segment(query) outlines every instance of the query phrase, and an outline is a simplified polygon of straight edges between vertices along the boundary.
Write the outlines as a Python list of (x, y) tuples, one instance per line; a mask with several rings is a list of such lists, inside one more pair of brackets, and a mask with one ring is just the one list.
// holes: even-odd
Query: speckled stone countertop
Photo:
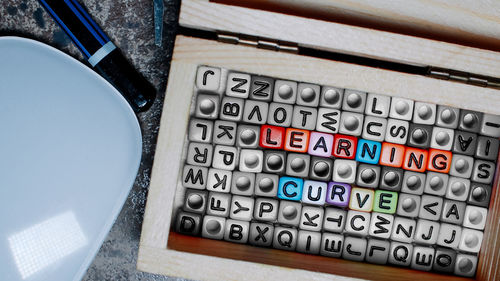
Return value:
[[(157, 97), (155, 103), (149, 111), (138, 115), (143, 135), (143, 151), (142, 162), (135, 183), (121, 212), (101, 248), (87, 272), (83, 280), (178, 280), (172, 278), (144, 273), (136, 270), (136, 264), (141, 228), (160, 119), (162, 105), (170, 62), (176, 28), (179, 5), (178, 0), (165, 0), (164, 29), (162, 48), (154, 45), (153, 0), (78, 0), (85, 6), (89, 13), (130, 61), (157, 89)], [(15, 35), (35, 39), (53, 46), (65, 52), (82, 61), (83, 57), (65, 34), (43, 9), (37, 1), (31, 0), (0, 0), (0, 35)]]

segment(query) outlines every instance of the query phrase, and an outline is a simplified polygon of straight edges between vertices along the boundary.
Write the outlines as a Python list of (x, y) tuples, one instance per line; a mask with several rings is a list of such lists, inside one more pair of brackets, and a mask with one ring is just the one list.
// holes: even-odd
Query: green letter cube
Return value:
[(376, 190), (375, 193), (375, 199), (373, 207), (373, 212), (377, 212), (390, 214), (394, 214), (396, 211), (397, 204), (398, 200), (398, 194), (399, 193), (395, 192), (380, 190)]

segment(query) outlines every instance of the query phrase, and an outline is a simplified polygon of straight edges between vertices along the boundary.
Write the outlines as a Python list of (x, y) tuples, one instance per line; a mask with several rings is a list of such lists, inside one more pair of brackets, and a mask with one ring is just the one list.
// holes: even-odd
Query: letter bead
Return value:
[(199, 166), (208, 167), (212, 164), (212, 160), (213, 148), (211, 144), (200, 143), (196, 143), (193, 142), (189, 143), (187, 155), (186, 163), (190, 165), (195, 165)]
[(413, 114), (414, 102), (413, 100), (397, 97), (392, 97), (391, 99), (391, 103), (389, 117), (397, 119), (410, 121), (412, 118)]
[(478, 230), (466, 228), (462, 228), (462, 234), (460, 238), (459, 249), (459, 250), (471, 253), (478, 253), (480, 249), (483, 238), (483, 232)]
[(399, 144), (406, 144), (408, 138), (409, 130), (409, 122), (407, 121), (392, 119), (388, 119), (387, 127), (385, 137), (385, 141), (387, 142)]
[(456, 108), (450, 107), (448, 106), (438, 105), (436, 119), (436, 125), (440, 127), (448, 128), (452, 129), (456, 129), (458, 126), (459, 119), (460, 115), (460, 110)]
[(304, 83), (300, 83), (298, 84), (297, 93), (297, 102), (296, 100), (297, 105), (308, 106), (313, 107), (317, 107), (319, 103), (321, 91), (320, 93), (320, 86), (312, 84)]
[(198, 213), (203, 214), (205, 211), (207, 203), (207, 191), (202, 191), (198, 190), (188, 189), (185, 194), (185, 198), (183, 208), (186, 212)]
[(298, 239), (296, 249), (296, 251), (303, 253), (310, 254), (319, 254), (320, 250), (321, 240), (321, 233), (319, 232), (307, 231), (303, 230), (299, 230), (298, 233)]
[(431, 245), (435, 244), (437, 240), (438, 235), (440, 226), (440, 223), (433, 221), (418, 219), (414, 239), (416, 243)]
[(248, 98), (249, 95), (251, 76), (248, 74), (234, 72), (229, 73), (227, 78), (226, 95), (230, 97), (233, 97), (245, 99)]
[(357, 141), (358, 141), (357, 137), (338, 134), (337, 133), (334, 137), (333, 153), (332, 155), (337, 158), (354, 159), (355, 159), (356, 153)]
[(412, 243), (415, 232), (416, 224), (416, 220), (400, 217), (395, 217), (394, 223), (391, 235), (391, 240), (392, 240), (405, 243)]
[(304, 203), (314, 205), (324, 205), (325, 203), (327, 192), (327, 183), (325, 182), (315, 181), (309, 180), (305, 180), (304, 182), (302, 196), (302, 203)]
[(475, 182), (486, 184), (491, 184), (493, 180), (493, 178), (495, 171), (496, 166), (493, 162), (476, 159), (474, 163), (471, 180)]
[(438, 220), (441, 214), (442, 209), (443, 205), (443, 199), (444, 198), (435, 196), (427, 195), (423, 195), (422, 194), (421, 199), (419, 214), (419, 218), (430, 220)]
[(274, 174), (272, 174), (258, 173), (257, 175), (256, 173), (255, 184), (255, 195), (258, 196), (271, 197), (275, 197), (277, 194), (278, 188), (279, 176)]
[(454, 154), (452, 158), (452, 161), (449, 173), (452, 176), (460, 177), (465, 178), (470, 178), (472, 173), (474, 163), (474, 159), (470, 156), (462, 155), (458, 154)]
[(461, 276), (468, 277), (472, 277), (475, 275), (478, 261), (478, 256), (460, 253), (457, 255), (454, 270), (454, 274)]
[(233, 121), (237, 122), (242, 120), (245, 100), (239, 98), (229, 97), (224, 97), (222, 100), (220, 112), (220, 119), (229, 121)]
[(177, 214), (174, 227), (175, 231), (182, 234), (190, 235), (194, 236), (198, 236), (200, 232), (202, 221), (202, 216), (199, 214), (192, 213), (181, 211), (180, 210)]
[(311, 132), (309, 141), (308, 154), (316, 156), (326, 157), (330, 157), (332, 154), (333, 147), (334, 137), (332, 134), (328, 134), (317, 132)]
[(485, 114), (483, 116), (480, 129), (480, 134), (496, 138), (500, 138), (500, 116), (497, 115)]
[(306, 130), (297, 129), (291, 128), (286, 128), (284, 147), (286, 151), (297, 152), (306, 153), (309, 147), (309, 141), (310, 131)]
[(462, 227), (456, 225), (445, 223), (441, 223), (441, 224), (437, 241), (437, 245), (451, 248), (455, 249), (458, 248), (461, 237), (462, 231)]
[(465, 155), (474, 155), (474, 153), (476, 149), (478, 138), (476, 134), (468, 132), (462, 131), (455, 131), (455, 136), (452, 149), (453, 152)]
[(450, 151), (446, 151), (435, 149), (429, 149), (428, 160), (427, 170), (442, 173), (448, 173), (451, 167), (452, 159), (452, 154)]
[(259, 143), (260, 147), (264, 148), (273, 149), (283, 149), (284, 145), (285, 137), (285, 128), (281, 127), (265, 125), (263, 125), (262, 127), (261, 125), (260, 135), (260, 139)]
[(275, 82), (274, 93), (273, 101), (276, 102), (284, 103), (289, 104), (293, 104), (296, 102), (297, 94), (297, 83), (292, 81), (280, 80), (276, 80)]
[(250, 225), (249, 238), (248, 240), (251, 245), (263, 247), (269, 247), (272, 245), (274, 230), (274, 226), (271, 224), (252, 222)]
[(302, 204), (298, 202), (296, 202), (285, 200), (280, 200), (279, 206), (278, 217), (278, 223), (297, 227), (299, 224), (301, 216), (302, 208)]
[(298, 201), (302, 198), (303, 180), (299, 178), (289, 177), (281, 177), (279, 181), (278, 198), (283, 199), (289, 200)]
[(254, 208), (254, 199), (250, 197), (244, 196), (239, 196), (235, 195), (231, 197), (230, 218), (233, 219), (243, 221), (248, 221), (252, 220), (252, 216)]
[(430, 147), (437, 149), (444, 150), (451, 150), (452, 148), (454, 137), (454, 131), (453, 129), (449, 129), (437, 127), (432, 128), (432, 134), (430, 142)]
[(410, 266), (411, 261), (412, 259), (413, 249), (413, 245), (405, 243), (395, 242), (397, 241), (391, 241), (390, 244), (389, 258), (388, 259), (389, 263), (394, 265), (401, 266), (406, 266), (406, 267)]
[(219, 169), (231, 171), (235, 169), (237, 162), (238, 154), (238, 150), (235, 146), (230, 146), (216, 145), (214, 151), (212, 167)]
[(277, 220), (278, 212), (278, 200), (267, 198), (256, 198), (255, 200), (254, 213), (253, 217), (255, 220), (262, 221), (273, 222)]
[(360, 238), (348, 236), (344, 238), (344, 247), (343, 251), (342, 256), (345, 259), (356, 261), (363, 261), (364, 259), (366, 254), (367, 242), (366, 238)]
[(427, 172), (426, 180), (425, 185), (424, 192), (427, 194), (435, 195), (440, 196), (444, 196), (446, 192), (448, 184), (449, 178), (450, 177), (446, 174), (439, 173), (433, 172)]
[(357, 90), (346, 89), (344, 93), (342, 108), (343, 112), (348, 111), (362, 113), (364, 112), (366, 103), (367, 95), (365, 92), (355, 91)]
[(457, 258), (457, 252), (453, 250), (439, 247), (436, 250), (434, 262), (433, 266), (433, 270), (438, 272), (447, 273), (453, 273), (455, 265), (455, 262)]
[(325, 209), (323, 225), (323, 230), (337, 233), (341, 233), (343, 232), (346, 221), (346, 217), (347, 213), (346, 210), (336, 208), (326, 207)]
[(284, 250), (293, 251), (296, 249), (298, 232), (297, 229), (293, 228), (284, 227), (278, 226), (279, 227), (275, 227), (273, 241), (273, 247), (277, 249)]
[(333, 178), (332, 176), (333, 181), (340, 182), (349, 183), (353, 183), (355, 182), (356, 174), (356, 161), (350, 160), (339, 159), (335, 159), (334, 162)]
[(480, 131), (483, 117), (483, 113), (467, 110), (461, 110), (460, 113), (460, 117), (458, 129), (463, 130), (468, 132), (477, 133)]
[(183, 168), (182, 179), (182, 183), (183, 187), (187, 188), (200, 189), (205, 189), (205, 188), (207, 184), (208, 168), (204, 167), (197, 166), (191, 165), (185, 165)]
[(263, 171), (267, 173), (283, 174), (285, 172), (286, 160), (286, 153), (287, 152), (283, 151), (266, 150), (265, 152), (264, 150), (264, 156)]
[(226, 222), (224, 236), (224, 240), (235, 243), (240, 243), (242, 244), (247, 243), (249, 234), (249, 227), (250, 223), (247, 221), (243, 221), (232, 219), (227, 219)]
[(245, 103), (243, 113), (242, 121), (246, 123), (256, 124), (260, 124), (261, 125), (266, 123), (268, 116), (269, 108), (269, 104), (265, 102), (260, 101), (246, 100)]
[(322, 107), (326, 107), (336, 109), (340, 109), (342, 105), (342, 102), (344, 94), (344, 89), (342, 89), (334, 87), (327, 86), (323, 86), (322, 88), (320, 101), (319, 104)]
[(287, 157), (286, 168), (286, 174), (290, 176), (297, 177), (307, 178), (308, 177), (310, 162), (310, 156), (306, 154), (296, 153), (289, 153)]
[(333, 166), (333, 160), (329, 158), (317, 157), (311, 157), (310, 169), (309, 174), (310, 179), (315, 180), (324, 181), (328, 181), (332, 178)]
[(381, 152), (381, 148), (382, 146), (380, 142), (377, 142), (363, 139), (359, 139), (358, 141), (356, 157), (356, 161), (364, 163), (373, 164), (378, 164)]
[(215, 92), (219, 90), (221, 77), (221, 69), (219, 68), (203, 66), (199, 66), (197, 71), (196, 80), (196, 86), (198, 90), (209, 91)]
[(334, 257), (338, 258), (341, 257), (343, 249), (344, 241), (344, 236), (341, 234), (336, 234), (325, 232), (322, 234), (322, 238), (320, 250), (320, 254), (323, 256)]
[(291, 126), (295, 128), (307, 130), (314, 130), (316, 126), (318, 112), (316, 108), (295, 105), (293, 111), (292, 122)]
[(345, 233), (358, 236), (367, 236), (368, 234), (370, 222), (370, 213), (356, 211), (352, 210), (348, 210), (347, 213), (347, 217), (345, 227)]
[(415, 148), (407, 147), (406, 149), (405, 156), (403, 164), (403, 169), (412, 171), (417, 172), (424, 172), (426, 169), (427, 165), (428, 151), (426, 150)]
[(293, 105), (289, 104), (272, 102), (269, 105), (267, 121), (267, 124), (275, 126), (290, 127), (292, 121), (293, 113)]
[(227, 193), (214, 192), (210, 192), (208, 196), (207, 203), (208, 203), (206, 213), (208, 215), (212, 215), (220, 217), (228, 217), (229, 215), (231, 199), (231, 194)]
[(371, 212), (373, 208), (374, 195), (374, 191), (370, 189), (358, 188), (355, 187), (351, 189), (350, 201), (349, 204), (349, 209), (357, 211)]
[(465, 202), (462, 202), (450, 200), (444, 200), (442, 215), (440, 220), (443, 222), (458, 224), (462, 224), (464, 218), (464, 214), (466, 206)]
[(456, 177), (450, 177), (448, 183), (448, 185), (445, 196), (450, 199), (455, 200), (461, 201), (465, 201), (469, 193), (470, 187), (470, 180)]
[(329, 182), (328, 185), (326, 196), (326, 203), (335, 206), (343, 208), (347, 207), (349, 204), (351, 192), (351, 186), (348, 184), (336, 182)]
[(432, 127), (428, 125), (417, 124), (415, 123), (410, 123), (409, 128), (408, 138), (406, 143), (408, 146), (420, 148), (424, 149), (429, 147), (431, 142)]
[(436, 106), (437, 105), (428, 103), (420, 102), (415, 102), (414, 108), (413, 121), (416, 124), (434, 125), (436, 117)]
[(212, 135), (214, 126), (214, 122), (209, 120), (192, 118), (190, 121), (189, 132), (188, 137), (189, 141), (193, 142), (208, 143), (213, 140), (212, 139)]
[(391, 97), (387, 96), (370, 93), (367, 96), (366, 106), (365, 110), (365, 114), (370, 116), (383, 117), (383, 118), (388, 117), (390, 108)]
[(269, 77), (260, 76), (256, 76), (252, 75), (251, 79), (250, 92), (249, 97), (253, 100), (263, 101), (268, 102), (272, 100), (273, 96), (274, 83), (274, 79), (273, 79)]
[(305, 230), (316, 231), (320, 231), (322, 228), (323, 219), (324, 215), (324, 209), (321, 207), (305, 206), (303, 207), (302, 208), (302, 212), (300, 218), (299, 228)]
[(201, 227), (201, 236), (205, 238), (220, 240), (222, 240), (224, 236), (225, 228), (226, 218), (208, 215), (203, 218), (203, 223)]
[(403, 170), (401, 169), (389, 167), (382, 167), (380, 184), (378, 188), (387, 190), (396, 191), (400, 191), (402, 184), (403, 174)]
[(240, 153), (239, 162), (239, 170), (243, 172), (249, 172), (258, 173), (262, 172), (263, 166), (263, 151), (261, 150), (249, 149), (241, 149)]
[(367, 262), (377, 264), (386, 264), (388, 260), (389, 253), (390, 247), (390, 242), (388, 241), (376, 239), (371, 239), (371, 237), (368, 241), (367, 251), (365, 259)]
[(389, 239), (390, 236), (392, 232), (392, 229), (394, 221), (394, 217), (393, 215), (385, 214), (375, 212), (371, 212), (371, 217), (369, 231), (369, 236), (384, 239)]
[(360, 136), (362, 132), (363, 128), (363, 123), (364, 115), (359, 113), (355, 113), (346, 111), (343, 111), (340, 118), (339, 133), (344, 134), (355, 136)]
[(362, 187), (374, 188), (378, 187), (379, 181), (380, 179), (381, 167), (377, 165), (361, 164), (360, 164), (357, 169), (356, 185)]
[(333, 134), (338, 132), (340, 121), (340, 111), (336, 109), (326, 108), (321, 107), (323, 108), (319, 108), (318, 113), (316, 125), (316, 131), (324, 132), (327, 133), (331, 133)]
[(380, 157), (379, 162), (380, 165), (393, 167), (398, 168), (402, 167), (405, 154), (406, 147), (403, 145), (396, 144), (385, 142), (382, 143), (381, 153)]
[(230, 146), (234, 145), (236, 140), (237, 128), (237, 124), (234, 122), (218, 120), (216, 120), (214, 125), (213, 142), (214, 144), (218, 144)]
[(412, 194), (403, 193), (399, 193), (399, 201), (397, 205), (397, 210), (396, 212), (398, 216), (410, 217), (413, 218), (418, 216), (421, 200), (420, 196)]
[(415, 246), (413, 252), (411, 264), (411, 268), (424, 271), (429, 271), (432, 269), (433, 261), (434, 261), (435, 249), (431, 247), (417, 246)]
[(427, 174), (410, 171), (404, 171), (404, 175), (402, 185), (401, 192), (403, 192), (413, 194), (420, 195), (423, 193), (425, 184), (426, 182), (426, 175)]
[(498, 139), (496, 138), (487, 137), (483, 136), (479, 136), (477, 143), (477, 147), (475, 153), (475, 157), (486, 160), (495, 161), (498, 157), (499, 145), (500, 143)]
[(393, 214), (396, 212), (396, 208), (398, 200), (398, 194), (399, 193), (395, 192), (380, 190), (376, 190), (375, 193), (373, 212), (378, 212), (382, 213)]
[(466, 227), (475, 229), (479, 230), (483, 230), (485, 227), (487, 218), (488, 210), (485, 208), (469, 205), (465, 207), (465, 213), (464, 217), (463, 226)]
[(490, 202), (491, 193), (492, 189), (490, 185), (479, 184), (472, 182), (471, 185), (469, 196), (466, 204), (470, 204), (482, 207), (488, 207)]
[(365, 116), (362, 134), (362, 138), (365, 139), (369, 140), (382, 142), (385, 138), (387, 126), (387, 119), (370, 116)]
[(234, 171), (232, 176), (231, 185), (231, 193), (235, 195), (239, 195), (250, 196), (254, 194), (255, 182), (255, 174), (253, 173), (246, 172)]
[(260, 127), (258, 126), (247, 125), (243, 124), (238, 126), (236, 136), (236, 146), (242, 148), (255, 148), (259, 147)]

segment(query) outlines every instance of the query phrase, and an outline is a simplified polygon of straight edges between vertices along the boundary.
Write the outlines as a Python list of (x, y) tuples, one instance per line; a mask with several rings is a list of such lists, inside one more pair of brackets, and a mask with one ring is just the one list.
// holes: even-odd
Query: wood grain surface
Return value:
[(309, 47), (336, 52), (414, 65), (439, 67), (496, 77), (500, 75), (500, 53), (491, 51), (410, 36), (325, 21), (277, 13), (197, 0), (183, 0), (179, 20), (181, 26), (192, 27), (205, 30), (233, 32), (298, 43), (301, 46)]

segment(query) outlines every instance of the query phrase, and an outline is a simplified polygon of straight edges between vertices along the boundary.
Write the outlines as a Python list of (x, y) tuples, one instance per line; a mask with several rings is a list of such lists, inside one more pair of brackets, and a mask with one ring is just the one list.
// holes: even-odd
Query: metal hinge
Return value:
[(477, 75), (465, 72), (447, 69), (432, 67), (429, 68), (428, 76), (439, 79), (447, 80), (474, 85), (477, 86), (500, 89), (500, 78), (490, 77), (489, 76)]
[(281, 51), (291, 53), (298, 53), (299, 49), (296, 43), (281, 41), (265, 38), (260, 37), (234, 33), (222, 32), (217, 31), (217, 40), (221, 42), (235, 44), (240, 44), (270, 50), (277, 51)]

